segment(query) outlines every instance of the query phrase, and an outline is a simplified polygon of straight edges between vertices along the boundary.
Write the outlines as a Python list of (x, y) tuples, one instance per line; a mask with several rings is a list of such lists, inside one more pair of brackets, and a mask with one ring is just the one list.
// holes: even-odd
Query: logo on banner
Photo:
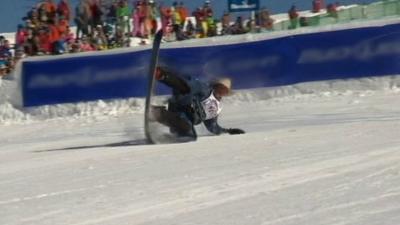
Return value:
[(229, 11), (231, 12), (246, 11), (251, 11), (258, 10), (259, 8), (259, 0), (228, 0), (229, 7)]

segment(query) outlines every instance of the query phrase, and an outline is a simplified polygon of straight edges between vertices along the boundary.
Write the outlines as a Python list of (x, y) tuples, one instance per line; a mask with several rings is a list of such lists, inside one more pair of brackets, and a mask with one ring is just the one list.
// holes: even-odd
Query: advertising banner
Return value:
[(272, 39), (215, 46), (186, 48), (182, 49), (166, 49), (160, 52), (166, 62), (165, 64), (176, 68), (186, 74), (196, 74), (201, 78), (209, 79), (218, 76), (228, 76), (232, 78), (234, 88), (238, 89), (287, 85), (303, 82), (336, 79), (343, 79), (400, 74), (400, 24), (392, 24), (382, 26), (358, 28), (292, 35)]
[[(225, 38), (220, 44), (204, 46), (175, 48), (164, 44), (160, 52), (160, 63), (184, 75), (189, 75), (200, 79), (209, 80), (218, 77), (232, 77), (234, 89), (244, 89), (287, 85), (303, 82), (336, 79), (343, 79), (400, 74), (400, 24), (385, 25), (291, 35), (254, 41), (244, 41), (245, 35), (239, 36), (243, 41), (228, 43)], [(29, 60), (22, 63), (21, 67), (23, 106), (31, 106), (87, 101), (102, 99), (137, 97), (144, 97), (146, 92), (148, 68), (150, 57), (150, 49), (111, 53), (75, 57), (66, 55), (62, 57)], [(160, 94), (169, 93), (169, 89), (161, 85)], [(271, 34), (259, 34), (267, 37)]]
[(24, 106), (34, 106), (52, 104), (76, 102), (103, 99), (124, 98), (136, 96), (143, 96), (147, 87), (146, 78), (148, 71), (148, 62), (150, 58), (150, 50), (124, 53), (95, 55), (76, 57), (72, 56), (53, 59), (49, 58), (37, 61), (25, 61), (22, 65), (22, 94)]
[(230, 12), (251, 11), (254, 11), (259, 9), (259, 0), (228, 0), (228, 7)]

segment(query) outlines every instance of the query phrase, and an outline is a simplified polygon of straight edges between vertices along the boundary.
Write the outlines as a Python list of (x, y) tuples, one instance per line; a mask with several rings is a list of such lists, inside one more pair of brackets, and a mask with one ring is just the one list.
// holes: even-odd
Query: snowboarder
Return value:
[(209, 82), (203, 82), (197, 79), (187, 76), (181, 76), (164, 67), (157, 67), (155, 76), (156, 80), (172, 88), (172, 95), (168, 101), (168, 108), (163, 106), (157, 106), (152, 108), (155, 119), (159, 122), (169, 127), (171, 133), (175, 134), (181, 137), (187, 136), (196, 138), (197, 136), (194, 126), (203, 122), (207, 129), (212, 133), (216, 135), (227, 133), (232, 135), (245, 133), (242, 129), (236, 128), (224, 128), (219, 125), (217, 120), (222, 108), (220, 102), (223, 97), (231, 94), (231, 79), (225, 78)]

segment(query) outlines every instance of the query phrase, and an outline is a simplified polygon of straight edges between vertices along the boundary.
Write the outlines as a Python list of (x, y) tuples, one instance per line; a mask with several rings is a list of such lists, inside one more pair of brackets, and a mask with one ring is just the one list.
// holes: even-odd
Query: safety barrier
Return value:
[[(294, 30), (290, 32), (281, 32), (232, 36), (221, 38), (210, 38), (177, 43), (163, 44), (160, 54), (160, 63), (167, 65), (183, 74), (189, 74), (201, 79), (209, 80), (219, 76), (227, 76), (232, 77), (235, 89), (267, 87), (292, 84), (302, 82), (332, 79), (343, 79), (396, 74), (400, 74), (400, 19), (390, 20), (343, 26), (339, 25), (324, 29)], [(27, 106), (33, 106), (104, 99), (136, 97), (142, 97), (146, 94), (148, 67), (150, 56), (149, 46), (140, 48), (119, 50), (106, 52), (69, 55), (27, 59), (21, 63), (21, 71), (22, 105)], [(164, 86), (159, 93), (169, 93)]]
[[(351, 22), (360, 20), (364, 21), (368, 20), (385, 19), (393, 17), (400, 17), (400, 0), (384, 0), (365, 5), (353, 5), (343, 6), (339, 7), (337, 13), (337, 17), (332, 17), (329, 13), (325, 12), (317, 13), (310, 13), (304, 16), (307, 22), (307, 26), (319, 26), (317, 27), (323, 26)], [(275, 23), (272, 30), (278, 31), (283, 30), (287, 30), (291, 27), (290, 20), (283, 20), (282, 21)], [(303, 27), (298, 21), (297, 27)]]

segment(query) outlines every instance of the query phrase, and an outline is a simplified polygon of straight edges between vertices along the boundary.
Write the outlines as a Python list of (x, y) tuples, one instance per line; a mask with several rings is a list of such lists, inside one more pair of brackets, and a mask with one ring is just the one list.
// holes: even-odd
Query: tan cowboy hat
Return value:
[(228, 95), (232, 95), (233, 94), (232, 89), (232, 82), (230, 78), (219, 78), (217, 79), (212, 82), (213, 86), (217, 85), (221, 85), (225, 87), (227, 89), (228, 93)]

